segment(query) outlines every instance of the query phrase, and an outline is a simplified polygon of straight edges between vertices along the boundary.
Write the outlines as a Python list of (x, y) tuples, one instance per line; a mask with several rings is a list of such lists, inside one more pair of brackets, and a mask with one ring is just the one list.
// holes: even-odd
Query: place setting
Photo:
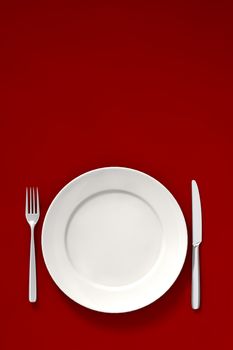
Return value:
[[(136, 311), (155, 302), (169, 290), (179, 277), (187, 255), (188, 237), (186, 222), (181, 208), (174, 196), (162, 183), (150, 175), (135, 169), (123, 167), (106, 167), (92, 170), (78, 176), (62, 188), (53, 200), (48, 209), (43, 222), (41, 238), (41, 244), (44, 262), (51, 277), (56, 285), (66, 296), (82, 306), (95, 311), (114, 314)], [(190, 307), (194, 310), (199, 310), (201, 303), (200, 265), (199, 249), (202, 239), (202, 213), (199, 186), (195, 180), (190, 180), (190, 207), (192, 207), (192, 231), (190, 236), (192, 240), (192, 266), (190, 266), (190, 276), (192, 273), (192, 282), (190, 286)], [(29, 277), (28, 300), (32, 303), (37, 302), (37, 293), (40, 283), (37, 277), (36, 260), (36, 252), (41, 247), (35, 246), (34, 235), (40, 234), (37, 230), (37, 224), (40, 219), (40, 196), (43, 189), (39, 187), (26, 187), (25, 214), (30, 230)]]

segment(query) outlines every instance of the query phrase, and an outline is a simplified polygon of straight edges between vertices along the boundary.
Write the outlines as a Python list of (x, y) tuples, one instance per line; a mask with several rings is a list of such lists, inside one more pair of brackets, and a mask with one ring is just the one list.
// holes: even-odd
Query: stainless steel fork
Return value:
[(38, 188), (35, 189), (30, 187), (29, 190), (26, 187), (26, 197), (25, 214), (27, 221), (30, 226), (31, 230), (30, 249), (30, 254), (29, 277), (29, 301), (32, 302), (36, 302), (37, 298), (37, 290), (36, 269), (35, 252), (34, 233), (34, 229), (36, 224), (37, 224), (40, 214), (39, 199), (39, 195)]

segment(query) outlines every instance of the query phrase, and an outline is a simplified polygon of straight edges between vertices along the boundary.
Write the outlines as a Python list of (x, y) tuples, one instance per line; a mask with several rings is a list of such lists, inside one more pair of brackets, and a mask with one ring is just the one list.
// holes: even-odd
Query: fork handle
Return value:
[(36, 302), (37, 296), (37, 290), (36, 271), (35, 250), (34, 235), (34, 228), (32, 225), (31, 230), (30, 249), (30, 255), (29, 274), (29, 301), (32, 302)]

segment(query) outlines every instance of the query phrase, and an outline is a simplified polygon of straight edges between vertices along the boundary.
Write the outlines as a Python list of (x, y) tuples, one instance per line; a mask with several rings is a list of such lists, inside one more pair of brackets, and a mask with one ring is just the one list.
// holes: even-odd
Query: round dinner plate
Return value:
[(186, 256), (187, 246), (187, 230), (183, 214), (177, 202), (170, 192), (159, 182), (150, 176), (137, 170), (120, 167), (108, 167), (94, 170), (86, 173), (74, 179), (61, 190), (50, 205), (43, 224), (42, 241), (42, 249), (45, 262), (51, 276), (59, 288), (69, 297), (78, 303), (93, 310), (112, 313), (118, 313), (132, 311), (143, 307), (153, 302), (163, 295), (172, 285), (180, 273)]

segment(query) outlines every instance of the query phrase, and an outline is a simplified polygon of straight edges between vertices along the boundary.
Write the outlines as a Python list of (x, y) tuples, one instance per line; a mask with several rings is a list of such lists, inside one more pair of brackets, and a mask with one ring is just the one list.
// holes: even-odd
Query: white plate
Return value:
[(164, 186), (153, 178), (146, 174), (129, 168), (111, 167), (97, 169), (86, 173), (76, 178), (63, 188), (55, 198), (49, 208), (43, 225), (42, 240), (42, 247), (44, 259), (49, 272), (56, 284), (65, 294), (78, 303), (88, 308), (99, 311), (113, 313), (127, 312), (141, 308), (151, 303), (163, 295), (173, 284), (180, 272), (186, 256), (187, 246), (187, 232), (184, 217), (176, 200)]

